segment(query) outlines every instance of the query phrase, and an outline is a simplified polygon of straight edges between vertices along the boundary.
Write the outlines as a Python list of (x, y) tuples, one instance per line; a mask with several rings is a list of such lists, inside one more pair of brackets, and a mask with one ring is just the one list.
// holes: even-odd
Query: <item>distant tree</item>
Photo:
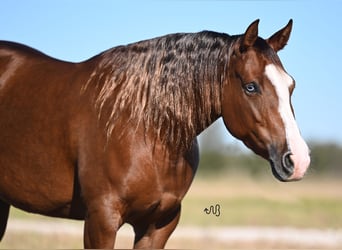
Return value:
[[(207, 175), (218, 175), (223, 172), (238, 172), (245, 173), (252, 176), (262, 176), (269, 173), (269, 164), (267, 161), (256, 155), (239, 144), (233, 143), (228, 144), (224, 139), (223, 133), (225, 133), (221, 123), (217, 122), (200, 136), (200, 145), (201, 151), (200, 168), (199, 173)], [(310, 176), (321, 176), (342, 177), (342, 145), (332, 142), (321, 142), (313, 141), (308, 143), (311, 151), (311, 164), (309, 170)]]
[(340, 144), (334, 143), (330, 143), (310, 142), (309, 146), (311, 150), (311, 166), (310, 166), (312, 174), (316, 175), (323, 174), (334, 176), (342, 176), (342, 148)]

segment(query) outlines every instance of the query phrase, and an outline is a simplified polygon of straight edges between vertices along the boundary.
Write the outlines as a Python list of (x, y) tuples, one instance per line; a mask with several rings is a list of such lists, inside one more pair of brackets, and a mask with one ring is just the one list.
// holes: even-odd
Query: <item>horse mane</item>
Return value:
[[(105, 119), (107, 136), (110, 137), (117, 122), (123, 114), (128, 114), (129, 120), (133, 120), (137, 125), (143, 122), (145, 128), (152, 128), (156, 135), (165, 142), (181, 148), (188, 147), (196, 135), (218, 118), (221, 112), (221, 92), (229, 57), (229, 48), (232, 42), (232, 37), (228, 35), (214, 32), (205, 31), (197, 33), (178, 33), (113, 48), (99, 55), (100, 61), (84, 88), (87, 89), (92, 82), (96, 85), (98, 90), (94, 100), (100, 118)], [(111, 110), (104, 115), (103, 110)]]

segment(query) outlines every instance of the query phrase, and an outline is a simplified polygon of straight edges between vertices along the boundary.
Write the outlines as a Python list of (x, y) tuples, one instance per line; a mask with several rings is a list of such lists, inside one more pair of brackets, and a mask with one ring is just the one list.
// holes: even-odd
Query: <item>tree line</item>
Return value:
[[(269, 173), (268, 169), (270, 168), (268, 162), (250, 151), (244, 151), (240, 150), (235, 147), (225, 146), (223, 148), (221, 144), (221, 149), (205, 147), (201, 151), (200, 157), (199, 174), (206, 175), (216, 175), (225, 172), (234, 172), (245, 173), (252, 176), (262, 176)], [(342, 177), (342, 146), (336, 143), (310, 142), (308, 144), (311, 151), (311, 164), (309, 170), (309, 174), (313, 176), (338, 177)]]

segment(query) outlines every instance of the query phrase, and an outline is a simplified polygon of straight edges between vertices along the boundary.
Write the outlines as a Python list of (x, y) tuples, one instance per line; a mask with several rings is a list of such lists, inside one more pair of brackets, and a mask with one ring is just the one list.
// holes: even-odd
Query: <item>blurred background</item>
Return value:
[[(253, 20), (260, 18), (259, 35), (266, 38), (287, 24), (291, 17), (295, 22), (288, 46), (279, 55), (286, 69), (296, 79), (296, 88), (292, 101), (299, 127), (311, 150), (312, 162), (309, 172), (302, 182), (290, 183), (281, 183), (273, 178), (268, 162), (256, 156), (237, 140), (231, 137), (220, 119), (200, 135), (201, 160), (198, 173), (183, 203), (183, 211), (180, 224), (169, 241), (167, 248), (217, 249), (238, 248), (320, 248), (324, 249), (342, 246), (342, 137), (341, 100), (342, 86), (339, 75), (341, 70), (342, 44), (342, 2), (338, 1), (183, 1), (130, 1), (80, 0), (38, 1), (0, 0), (0, 40), (10, 40), (28, 45), (59, 59), (76, 62), (81, 61), (112, 47), (175, 32), (197, 32), (203, 30), (211, 30), (232, 34), (241, 34)], [(0, 248), (82, 248), (82, 223), (33, 215), (12, 209), (7, 232)], [(132, 246), (132, 230), (126, 226), (120, 231), (117, 247), (126, 248)], [(220, 214), (206, 214), (204, 210), (216, 205), (220, 206)]]

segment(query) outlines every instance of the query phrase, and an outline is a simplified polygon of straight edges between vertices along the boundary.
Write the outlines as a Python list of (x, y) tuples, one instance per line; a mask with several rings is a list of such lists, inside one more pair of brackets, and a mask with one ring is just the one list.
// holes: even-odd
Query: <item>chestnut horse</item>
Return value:
[(181, 210), (181, 202), (193, 179), (199, 160), (196, 136), (221, 116), (231, 134), (244, 142), (250, 149), (270, 162), (275, 177), (282, 181), (300, 180), (305, 173), (310, 161), (308, 148), (301, 136), (295, 120), (290, 100), (295, 84), (293, 79), (284, 69), (277, 54), (288, 42), (292, 26), (292, 20), (283, 28), (266, 40), (258, 37), (258, 20), (250, 25), (244, 34), (235, 36), (207, 31), (196, 33), (178, 33), (110, 49), (84, 62), (72, 63), (56, 60), (26, 46), (10, 42), (0, 41), (0, 237), (4, 236), (10, 205), (26, 211), (50, 216), (84, 220), (84, 247), (89, 248), (113, 248), (117, 231), (123, 223), (132, 224), (135, 233), (134, 248), (163, 248), (178, 222)]

